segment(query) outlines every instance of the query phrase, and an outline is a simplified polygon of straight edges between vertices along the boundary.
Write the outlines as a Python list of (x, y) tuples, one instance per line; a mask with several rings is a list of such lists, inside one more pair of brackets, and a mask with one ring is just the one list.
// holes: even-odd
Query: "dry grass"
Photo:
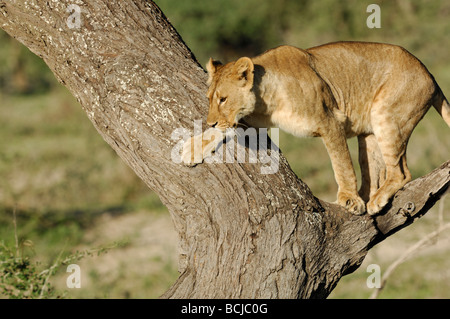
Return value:
[(58, 290), (67, 290), (66, 297), (71, 298), (156, 298), (163, 294), (170, 284), (174, 282), (178, 275), (177, 268), (177, 237), (168, 214), (157, 214), (146, 211), (140, 211), (116, 217), (105, 215), (98, 220), (95, 226), (87, 231), (77, 249), (83, 250), (93, 246), (102, 246), (112, 242), (121, 242), (122, 246), (111, 250), (106, 254), (89, 258), (85, 258), (78, 263), (81, 269), (82, 277), (82, 284), (80, 289), (67, 289), (66, 284), (67, 273), (62, 272), (53, 278), (52, 283)]
[[(63, 90), (44, 96), (8, 98), (0, 110), (0, 140), (2, 147), (0, 154), (0, 200), (2, 213), (0, 217), (1, 240), (14, 246), (14, 234), (12, 224), (12, 207), (18, 206), (18, 241), (30, 240), (34, 242), (34, 251), (29, 255), (46, 267), (51, 265), (62, 251), (68, 253), (121, 242), (120, 246), (110, 250), (106, 255), (83, 258), (80, 262), (82, 273), (82, 289), (67, 289), (64, 284), (68, 275), (63, 268), (50, 281), (57, 289), (66, 290), (68, 298), (154, 298), (164, 293), (177, 276), (176, 238), (169, 215), (158, 200), (117, 157), (100, 137), (72, 97)], [(409, 297), (413, 298), (428, 297), (449, 298), (449, 234), (442, 234), (437, 242), (396, 269), (379, 297), (386, 298)], [(371, 293), (366, 284), (368, 263), (378, 263), (383, 272), (395, 258), (412, 244), (436, 228), (437, 211), (432, 211), (419, 221), (372, 249), (360, 269), (353, 274), (345, 277), (332, 294), (331, 298), (367, 298)], [(298, 139), (281, 133), (280, 146), (298, 176), (306, 182), (317, 196), (330, 201), (335, 199), (336, 186), (326, 150), (319, 139)], [(435, 111), (431, 111), (421, 123), (413, 135), (408, 149), (409, 165), (415, 177), (427, 173), (447, 159), (450, 140), (442, 137), (448, 135), (448, 128)], [(357, 159), (356, 144), (352, 139), (350, 143), (353, 158)], [(443, 216), (445, 220), (450, 220), (447, 198)]]

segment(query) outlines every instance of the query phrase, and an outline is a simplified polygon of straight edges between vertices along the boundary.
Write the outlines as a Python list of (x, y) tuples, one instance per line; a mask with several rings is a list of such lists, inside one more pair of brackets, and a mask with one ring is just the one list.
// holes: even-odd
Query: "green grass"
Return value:
[[(16, 96), (2, 96), (0, 112), (0, 240), (4, 245), (3, 255), (7, 257), (13, 251), (15, 234), (13, 223), (13, 210), (17, 215), (17, 236), (20, 242), (34, 243), (32, 247), (26, 247), (23, 251), (24, 259), (10, 267), (22, 267), (26, 262), (31, 272), (36, 275), (52, 265), (60, 254), (70, 256), (78, 248), (89, 249), (93, 247), (109, 245), (117, 239), (112, 238), (108, 241), (85, 241), (85, 232), (99, 224), (104, 216), (111, 216), (115, 218), (142, 210), (150, 211), (156, 216), (167, 211), (156, 194), (152, 193), (122, 161), (98, 134), (77, 102), (65, 89), (60, 87), (46, 95)], [(16, 297), (38, 297), (29, 292), (23, 295), (16, 293)]]
[[(2, 190), (0, 197), (3, 206), (12, 207), (19, 204), (21, 210), (52, 210), (65, 211), (105, 209), (107, 207), (118, 207), (133, 201), (142, 201), (144, 196), (148, 195), (147, 189), (98, 134), (76, 101), (62, 88), (51, 94), (31, 97), (5, 96), (0, 111), (0, 177), (0, 186)], [(122, 187), (111, 187), (120, 183)]]
[[(447, 249), (433, 250), (433, 245), (427, 248), (420, 249), (418, 253), (396, 268), (392, 274), (387, 280), (386, 284), (378, 298), (385, 299), (426, 298), (450, 298), (450, 274), (448, 270), (450, 266), (450, 262), (447, 257), (450, 249), (447, 242)], [(336, 288), (329, 297), (334, 299), (363, 298), (369, 298), (373, 292), (372, 288), (368, 288), (366, 282), (368, 277), (371, 273), (366, 271), (368, 265), (374, 263), (379, 264), (381, 268), (381, 275), (396, 258), (384, 258), (383, 256), (373, 257), (374, 252), (370, 252), (368, 257), (369, 261), (365, 261), (361, 267), (353, 274), (343, 277)], [(446, 235), (440, 241), (448, 241), (450, 236)], [(402, 235), (394, 235), (401, 239)], [(377, 251), (382, 254), (381, 247)], [(382, 248), (386, 250), (386, 245)]]
[[(24, 248), (24, 254), (32, 273), (37, 274), (52, 266), (61, 254), (66, 257), (72, 255), (78, 250), (85, 251), (95, 247), (108, 246), (118, 241), (123, 243), (112, 249), (104, 257), (88, 256), (83, 257), (85, 285), (80, 291), (65, 288), (65, 265), (60, 265), (50, 282), (55, 289), (45, 297), (86, 298), (155, 298), (164, 292), (177, 277), (176, 249), (167, 242), (156, 244), (164, 250), (144, 256), (136, 247), (146, 250), (147, 246), (138, 244), (146, 235), (145, 227), (150, 227), (154, 218), (170, 219), (156, 194), (149, 191), (130, 169), (126, 167), (95, 130), (75, 100), (62, 88), (47, 95), (20, 97), (6, 97), (0, 111), (1, 171), (0, 192), (0, 240), (11, 250), (14, 244), (13, 208), (17, 210), (18, 237), (20, 242), (33, 242), (33, 247)], [(397, 269), (380, 296), (382, 298), (449, 298), (448, 251), (444, 250), (409, 261)], [(327, 200), (335, 200), (336, 186), (328, 155), (320, 139), (300, 139), (281, 132), (280, 147), (297, 175), (308, 184), (316, 195)], [(330, 298), (367, 298), (372, 292), (366, 285), (368, 262), (379, 263), (383, 270), (393, 261), (392, 257), (384, 257), (384, 252), (395, 248), (399, 251), (416, 241), (435, 225), (436, 211), (430, 214), (373, 249), (362, 266), (354, 273), (342, 279)], [(448, 128), (433, 109), (416, 129), (410, 142), (408, 156), (410, 169), (415, 177), (425, 174), (446, 160), (450, 144), (446, 136)], [(130, 229), (120, 230), (110, 236), (101, 236), (101, 230), (122, 219), (125, 226), (135, 219)], [(348, 142), (357, 168), (357, 143), (354, 138)], [(170, 222), (159, 231), (174, 232)], [(115, 262), (108, 260), (108, 256), (114, 256)], [(111, 269), (105, 270), (106, 265), (111, 265)]]
[[(83, 269), (83, 288), (78, 290), (67, 290), (65, 266), (60, 263), (50, 281), (55, 290), (44, 297), (89, 298), (153, 298), (162, 294), (177, 277), (176, 239), (169, 215), (156, 194), (151, 192), (102, 139), (74, 98), (56, 82), (41, 61), (0, 32), (0, 196), (0, 261), (9, 261), (0, 265), (0, 270), (26, 268), (34, 282), (43, 284), (41, 273), (60, 260), (97, 247), (115, 246), (104, 255), (88, 254), (78, 261)], [(395, 43), (404, 46), (424, 62), (446, 94), (450, 97), (449, 22), (449, 6), (443, 2), (413, 1), (410, 6), (403, 2), (382, 2), (382, 29), (374, 30), (365, 28), (366, 4), (355, 0), (338, 6), (330, 0), (300, 2), (292, 0), (261, 5), (259, 1), (190, 2), (175, 0), (158, 0), (159, 4), (203, 65), (210, 55), (226, 62), (242, 55), (252, 56), (278, 44), (290, 44), (304, 48), (335, 40), (366, 40)], [(448, 237), (443, 235), (438, 244), (422, 250), (420, 254), (400, 266), (393, 274), (380, 298), (450, 298), (450, 285)], [(437, 226), (435, 209), (412, 225), (373, 248), (360, 268), (341, 280), (330, 298), (367, 298), (372, 292), (366, 285), (368, 263), (378, 263), (383, 272), (400, 253)], [(299, 139), (281, 132), (280, 147), (295, 172), (312, 190), (317, 197), (334, 202), (337, 189), (328, 155), (320, 139)], [(432, 109), (413, 133), (408, 149), (408, 164), (414, 178), (426, 174), (448, 159), (450, 147), (449, 128)], [(13, 210), (17, 212), (17, 234), (22, 259), (16, 259)], [(355, 139), (350, 139), (349, 145), (358, 177), (357, 144)], [(15, 297), (39, 297), (40, 290), (29, 292), (29, 287), (16, 292)], [(450, 202), (447, 198), (444, 217), (447, 221)], [(31, 94), (35, 95), (7, 95), (3, 92)]]
[[(450, 261), (448, 257), (450, 252), (450, 233), (448, 230), (439, 234), (437, 238), (430, 241), (425, 245), (414, 251), (407, 260), (402, 263), (392, 272), (378, 298), (390, 299), (395, 298), (450, 298)], [(443, 223), (448, 223), (450, 219), (450, 196), (446, 196), (438, 203), (423, 217), (416, 221), (411, 225), (388, 238), (370, 250), (363, 263), (355, 272), (342, 278), (336, 288), (329, 297), (332, 298), (369, 298), (374, 290), (367, 287), (366, 280), (371, 273), (366, 271), (368, 264), (379, 264), (382, 277), (389, 266), (410, 247), (432, 232), (436, 231), (439, 225), (439, 213), (442, 213)]]

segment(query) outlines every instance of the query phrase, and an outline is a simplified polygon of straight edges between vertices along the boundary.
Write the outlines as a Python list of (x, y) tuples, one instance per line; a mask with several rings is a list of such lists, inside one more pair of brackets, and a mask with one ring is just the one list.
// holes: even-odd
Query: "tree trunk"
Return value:
[(341, 277), (359, 267), (369, 249), (374, 245), (423, 214), (437, 201), (449, 183), (450, 162), (426, 176), (410, 183), (398, 193), (384, 214), (373, 218), (367, 215), (354, 216), (335, 205), (317, 200), (309, 189), (292, 171), (283, 155), (279, 154), (279, 170), (272, 174), (262, 174), (263, 163), (203, 164), (190, 168), (172, 160), (174, 149), (180, 146), (180, 137), (175, 134), (185, 129), (193, 132), (194, 120), (206, 119), (208, 102), (205, 97), (207, 76), (164, 15), (153, 2), (141, 0), (27, 1), (0, 1), (0, 27), (24, 44), (47, 63), (56, 76), (75, 96), (102, 137), (151, 189), (155, 191), (168, 208), (179, 236), (179, 278), (162, 297), (169, 298), (324, 298), (331, 292)]

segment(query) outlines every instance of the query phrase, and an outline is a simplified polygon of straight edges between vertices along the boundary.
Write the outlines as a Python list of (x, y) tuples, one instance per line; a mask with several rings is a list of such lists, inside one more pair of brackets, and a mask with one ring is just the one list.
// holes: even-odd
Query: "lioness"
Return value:
[[(394, 194), (411, 179), (406, 160), (406, 149), (409, 138), (414, 128), (428, 110), (432, 104), (450, 127), (450, 105), (433, 77), (419, 60), (403, 48), (395, 45), (376, 43), (350, 42), (337, 42), (323, 45), (304, 50), (290, 46), (279, 46), (253, 58), (244, 57), (225, 65), (210, 59), (207, 65), (209, 89), (207, 95), (210, 104), (207, 123), (214, 128), (204, 132), (209, 137), (197, 136), (184, 143), (182, 159), (187, 164), (199, 163), (212, 152), (223, 139), (225, 130), (236, 126), (241, 119), (255, 128), (276, 126), (298, 137), (307, 136), (321, 136), (330, 157), (336, 181), (338, 185), (337, 202), (356, 215), (366, 211), (372, 215), (380, 211)], [(357, 135), (359, 146), (359, 161), (362, 173), (362, 188), (357, 192), (357, 182), (346, 140)], [(194, 154), (191, 150), (196, 139), (200, 139), (201, 151)]]

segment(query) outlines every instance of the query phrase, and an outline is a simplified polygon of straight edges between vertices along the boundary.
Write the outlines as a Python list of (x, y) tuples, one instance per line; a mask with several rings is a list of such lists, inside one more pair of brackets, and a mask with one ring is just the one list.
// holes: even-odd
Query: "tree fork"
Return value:
[(431, 173), (408, 184), (396, 194), (389, 206), (378, 216), (353, 216), (339, 206), (316, 199), (307, 186), (293, 173), (284, 157), (280, 154), (279, 171), (274, 174), (260, 174), (261, 164), (202, 164), (190, 169), (172, 161), (171, 153), (177, 142), (170, 138), (174, 128), (185, 128), (192, 132), (194, 119), (206, 119), (208, 102), (205, 97), (207, 76), (181, 38), (158, 7), (152, 1), (136, 0), (111, 1), (103, 0), (75, 1), (80, 9), (80, 26), (67, 24), (72, 1), (0, 1), (0, 27), (44, 60), (60, 82), (74, 95), (101, 136), (150, 188), (156, 192), (169, 211), (179, 238), (179, 278), (162, 297), (169, 298), (326, 298), (342, 276), (358, 268), (371, 247), (426, 213), (449, 186), (450, 161)]

